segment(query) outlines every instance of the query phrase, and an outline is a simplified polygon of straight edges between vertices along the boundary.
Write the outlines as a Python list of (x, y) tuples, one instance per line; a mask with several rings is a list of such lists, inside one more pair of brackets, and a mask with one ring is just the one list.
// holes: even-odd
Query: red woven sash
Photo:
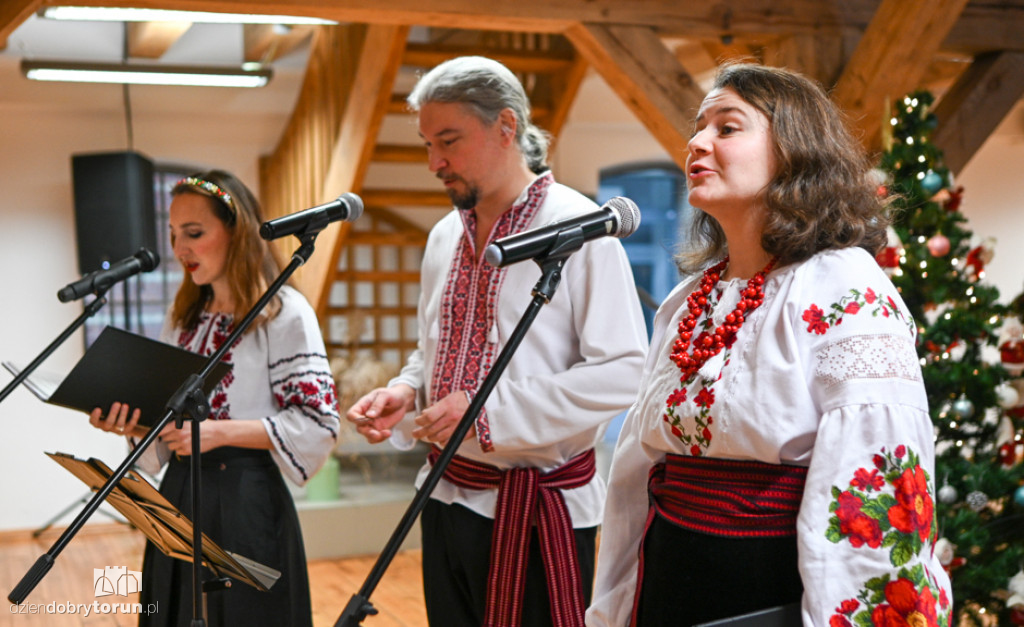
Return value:
[[(554, 627), (582, 627), (585, 610), (582, 593), (582, 585), (571, 518), (560, 490), (585, 486), (596, 475), (595, 455), (592, 449), (573, 458), (560, 467), (542, 474), (535, 468), (514, 468), (503, 470), (459, 456), (454, 456), (444, 474), (445, 479), (458, 486), (470, 489), (498, 489), (498, 494), (491, 548), (485, 622), (486, 627), (516, 627), (520, 624), (531, 526), (536, 521), (544, 562)], [(435, 446), (428, 458), (432, 465), (441, 453)]]
[(653, 467), (648, 478), (652, 509), (669, 521), (686, 529), (718, 536), (741, 537), (780, 537), (796, 535), (796, 522), (807, 472), (806, 467), (758, 462), (674, 455), (668, 455), (666, 461)]

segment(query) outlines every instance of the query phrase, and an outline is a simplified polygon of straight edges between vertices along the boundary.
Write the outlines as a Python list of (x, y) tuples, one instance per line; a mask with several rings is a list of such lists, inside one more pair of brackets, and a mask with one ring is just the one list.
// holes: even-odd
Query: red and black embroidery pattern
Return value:
[[(442, 298), (440, 312), (440, 333), (433, 373), (430, 400), (434, 403), (456, 390), (476, 392), (496, 357), (497, 345), (488, 341), (490, 330), (494, 327), (497, 314), (498, 298), (506, 272), (506, 268), (496, 268), (476, 257), (474, 246), (476, 215), (469, 210), (462, 210), (462, 215), (466, 227), (452, 262)], [(523, 230), (529, 226), (546, 195), (547, 189), (553, 181), (552, 175), (548, 174), (538, 178), (529, 189), (526, 200), (503, 214), (494, 227), (490, 236), (491, 241)], [(482, 415), (477, 421), (477, 435), (485, 451), (491, 448), (486, 415)]]
[(842, 600), (829, 622), (834, 627), (849, 625), (940, 625), (948, 627), (952, 609), (948, 597), (933, 575), (920, 563), (907, 566), (923, 549), (924, 542), (937, 539), (937, 527), (929, 475), (921, 466), (918, 455), (902, 444), (891, 451), (883, 449), (873, 457), (871, 466), (857, 469), (846, 487), (832, 486), (831, 516), (825, 535), (834, 544), (848, 542), (854, 548), (868, 550), (888, 550), (891, 564), (900, 568), (894, 580), (887, 574), (865, 581), (855, 599)]
[[(208, 357), (218, 350), (229, 337), (233, 329), (233, 317), (229, 314), (217, 314), (213, 315), (203, 314), (199, 324), (196, 329), (183, 331), (179, 334), (178, 345), (198, 354)], [(210, 409), (209, 419), (217, 420), (230, 419), (230, 405), (227, 399), (227, 390), (234, 381), (234, 373), (232, 369), (216, 386), (210, 396)], [(232, 364), (232, 353), (229, 349), (224, 355), (222, 361), (228, 364)], [(197, 334), (201, 331), (203, 333), (201, 337)]]

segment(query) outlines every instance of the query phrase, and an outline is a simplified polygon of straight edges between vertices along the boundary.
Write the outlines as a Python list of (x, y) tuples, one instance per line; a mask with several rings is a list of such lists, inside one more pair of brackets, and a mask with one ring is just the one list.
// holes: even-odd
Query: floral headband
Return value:
[(214, 183), (197, 177), (190, 176), (180, 180), (175, 184), (175, 188), (182, 186), (187, 186), (199, 188), (209, 193), (218, 198), (225, 203), (232, 212), (236, 211), (231, 195)]

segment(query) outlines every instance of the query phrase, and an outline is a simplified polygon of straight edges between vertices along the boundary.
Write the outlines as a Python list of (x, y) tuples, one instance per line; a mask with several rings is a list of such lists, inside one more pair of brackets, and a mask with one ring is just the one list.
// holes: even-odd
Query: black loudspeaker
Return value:
[(101, 153), (71, 155), (79, 271), (84, 274), (103, 268), (105, 263), (112, 263), (135, 254), (141, 246), (157, 252), (154, 201), (154, 167), (150, 160), (135, 151)]

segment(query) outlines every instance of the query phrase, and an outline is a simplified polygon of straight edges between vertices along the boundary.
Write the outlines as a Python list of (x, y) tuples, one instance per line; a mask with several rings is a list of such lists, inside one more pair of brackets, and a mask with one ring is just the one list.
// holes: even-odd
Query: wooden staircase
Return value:
[[(426, 153), (405, 100), (417, 77), (442, 61), (462, 55), (483, 55), (499, 60), (519, 76), (530, 96), (535, 123), (557, 139), (587, 67), (562, 35), (433, 29), (411, 33), (409, 29), (376, 26), (360, 27), (325, 27), (315, 40), (304, 93), (332, 71), (349, 97), (328, 107), (335, 95), (310, 97), (304, 111), (302, 96), (293, 122), (277, 151), (262, 162), (262, 192), (270, 215), (281, 215), (319, 203), (347, 190), (362, 197), (366, 210), (360, 220), (333, 226), (318, 237), (316, 254), (327, 259), (316, 268), (303, 268), (299, 286), (316, 306), (331, 356), (352, 363), (361, 358), (399, 365), (416, 348), (420, 261), (429, 228), (452, 208), (446, 194), (426, 166)], [(308, 128), (314, 124), (335, 135), (333, 157), (324, 157), (327, 138), (309, 135)], [(370, 127), (359, 147), (346, 140), (344, 128), (358, 124)], [(388, 80), (360, 79), (360, 71), (371, 66), (385, 69)], [(324, 188), (321, 197), (295, 201), (301, 190)], [(360, 113), (355, 99), (372, 100), (379, 104), (370, 113)], [(383, 59), (381, 41), (391, 41), (389, 58)], [(348, 148), (345, 154), (338, 158), (340, 146)], [(336, 113), (338, 121), (323, 121)]]

